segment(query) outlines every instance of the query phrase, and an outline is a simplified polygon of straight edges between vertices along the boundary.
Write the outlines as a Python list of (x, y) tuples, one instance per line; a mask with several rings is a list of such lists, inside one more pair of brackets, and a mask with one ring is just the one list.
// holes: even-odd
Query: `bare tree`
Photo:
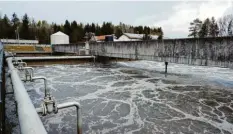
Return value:
[(229, 30), (231, 30), (229, 29), (233, 30), (232, 24), (231, 24), (233, 20), (233, 15), (227, 15), (219, 19), (218, 23), (219, 29), (219, 36), (229, 36), (230, 32)]

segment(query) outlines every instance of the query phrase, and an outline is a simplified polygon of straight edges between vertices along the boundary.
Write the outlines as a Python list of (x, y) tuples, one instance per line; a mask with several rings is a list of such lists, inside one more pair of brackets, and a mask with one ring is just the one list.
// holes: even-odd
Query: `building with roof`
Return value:
[[(140, 34), (128, 33), (123, 33), (123, 35), (118, 38), (118, 41), (138, 41), (143, 40), (143, 38), (144, 34)], [(155, 40), (159, 37), (156, 35), (150, 35), (152, 38), (152, 40)]]
[(102, 35), (98, 36), (95, 36), (96, 41), (105, 41), (105, 36), (107, 35)]
[(60, 32), (55, 33), (50, 36), (50, 44), (69, 44), (69, 36), (59, 31)]
[(40, 42), (37, 40), (28, 40), (18, 39), (20, 40), (16, 39), (0, 39), (0, 43), (1, 42), (4, 44), (18, 44), (16, 45), (23, 44), (37, 44)]
[(92, 36), (90, 40), (91, 41), (99, 42), (108, 41), (116, 41), (117, 40), (115, 35), (101, 35), (99, 36)]

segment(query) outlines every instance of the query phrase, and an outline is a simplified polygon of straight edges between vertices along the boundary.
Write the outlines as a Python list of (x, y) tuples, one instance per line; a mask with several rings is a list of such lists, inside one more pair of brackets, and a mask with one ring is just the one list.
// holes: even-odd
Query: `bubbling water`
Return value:
[[(54, 65), (35, 68), (35, 76), (44, 76), (48, 78), (48, 84), (53, 96), (57, 99), (58, 103), (73, 101), (81, 103), (83, 124), (83, 132), (88, 134), (93, 133), (139, 133), (137, 134), (146, 133), (223, 133), (221, 134), (233, 133), (233, 122), (232, 118), (233, 106), (233, 95), (231, 91), (231, 83), (233, 71), (229, 69), (202, 67), (197, 67), (185, 65), (169, 64), (167, 77), (163, 74), (164, 68), (163, 63), (144, 61), (136, 61), (132, 62), (122, 62), (106, 67), (100, 64), (94, 66), (89, 64), (75, 65)], [(76, 133), (76, 112), (75, 108), (67, 108), (69, 109), (59, 110), (58, 114), (53, 114), (41, 117), (47, 131), (51, 134), (65, 134)], [(42, 81), (38, 81), (31, 83), (25, 83), (26, 88), (33, 90), (29, 93), (35, 107), (39, 107), (44, 95), (43, 90), (43, 85)], [(16, 128), (14, 131), (20, 130)]]

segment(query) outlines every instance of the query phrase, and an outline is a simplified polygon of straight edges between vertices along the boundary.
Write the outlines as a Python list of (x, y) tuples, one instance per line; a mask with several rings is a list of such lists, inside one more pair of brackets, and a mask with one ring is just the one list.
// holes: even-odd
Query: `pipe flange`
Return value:
[(42, 116), (48, 115), (47, 114), (47, 109), (45, 103), (42, 103), (41, 108), (42, 106)]
[(47, 113), (50, 113), (55, 112), (53, 113), (57, 112), (57, 108), (55, 100), (52, 96), (48, 95), (50, 96), (45, 97), (44, 101), (43, 99), (45, 105), (47, 109)]
[(53, 106), (54, 108), (54, 113), (57, 114), (58, 113), (58, 109), (57, 104), (54, 100)]

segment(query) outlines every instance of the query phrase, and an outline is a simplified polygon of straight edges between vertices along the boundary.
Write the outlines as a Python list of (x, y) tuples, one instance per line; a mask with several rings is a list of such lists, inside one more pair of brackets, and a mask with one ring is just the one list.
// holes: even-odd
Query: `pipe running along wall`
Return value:
[(15, 100), (16, 100), (18, 116), (20, 125), (20, 130), (22, 134), (47, 134), (47, 133), (39, 116), (37, 113), (35, 108), (22, 82), (18, 74), (18, 70), (13, 66), (12, 61), (12, 57), (8, 57), (10, 58), (7, 58), (7, 62), (9, 69), (12, 83), (14, 91)]
[[(27, 64), (21, 60), (23, 59), (28, 60), (32, 60), (33, 57), (9, 57), (11, 58), (7, 58), (8, 68), (9, 66), (9, 72), (11, 76), (17, 108), (19, 119), (21, 131), (22, 134), (42, 134), (47, 133), (37, 113), (41, 113), (44, 115), (52, 113), (52, 112), (56, 114), (58, 111), (58, 109), (62, 109), (70, 107), (76, 107), (77, 113), (77, 134), (82, 134), (82, 126), (81, 109), (80, 104), (77, 102), (69, 102), (61, 104), (57, 104), (55, 100), (51, 95), (49, 90), (47, 87), (47, 80), (46, 78), (42, 76), (36, 77), (34, 75), (34, 69), (31, 67), (27, 67)], [(38, 108), (35, 109), (20, 78), (18, 74), (18, 70), (25, 70), (26, 79), (23, 81), (31, 81), (31, 82), (35, 80), (40, 79), (44, 80), (45, 92), (45, 96), (42, 105), (42, 107)], [(85, 57), (86, 58), (96, 58), (93, 56), (65, 56), (61, 57), (38, 57), (35, 59), (80, 59)], [(27, 78), (27, 73), (26, 72), (30, 70), (28, 74), (29, 75), (31, 76), (28, 80)], [(19, 66), (18, 67), (14, 68), (14, 64)], [(23, 65), (24, 63), (25, 67)]]
[[(77, 102), (65, 102), (67, 103), (58, 104), (57, 107), (59, 109), (63, 109), (71, 107), (76, 107), (77, 113), (77, 134), (82, 134), (82, 124), (81, 111), (80, 104)], [(39, 107), (41, 108), (36, 108), (36, 111), (39, 113), (43, 113), (43, 108)]]

